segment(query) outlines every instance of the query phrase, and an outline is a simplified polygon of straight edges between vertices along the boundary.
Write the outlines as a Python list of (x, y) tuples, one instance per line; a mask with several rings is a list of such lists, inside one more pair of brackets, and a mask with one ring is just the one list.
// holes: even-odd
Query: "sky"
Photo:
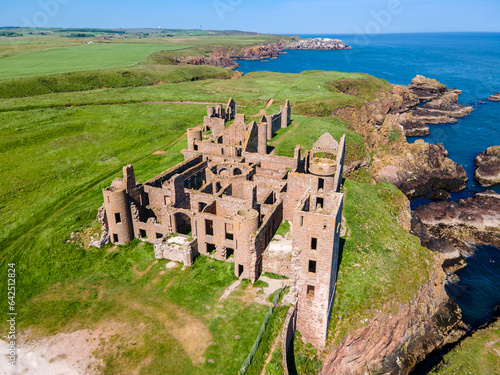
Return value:
[(51, 27), (134, 28), (151, 27), (216, 30), (238, 30), (280, 34), (366, 34), (424, 32), (450, 32), (471, 31), (500, 32), (500, 0), (295, 0), (188, 0), (184, 1), (156, 0), (0, 0), (0, 26)]

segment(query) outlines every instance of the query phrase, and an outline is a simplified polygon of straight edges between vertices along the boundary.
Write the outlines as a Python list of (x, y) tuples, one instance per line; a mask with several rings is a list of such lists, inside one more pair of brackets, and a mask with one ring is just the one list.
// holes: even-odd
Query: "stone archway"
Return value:
[(176, 230), (176, 232), (180, 234), (189, 235), (192, 233), (192, 229), (191, 218), (186, 214), (182, 212), (177, 212), (179, 213), (174, 214)]
[(242, 173), (241, 169), (237, 168), (235, 168), (233, 172), (233, 175), (241, 175)]

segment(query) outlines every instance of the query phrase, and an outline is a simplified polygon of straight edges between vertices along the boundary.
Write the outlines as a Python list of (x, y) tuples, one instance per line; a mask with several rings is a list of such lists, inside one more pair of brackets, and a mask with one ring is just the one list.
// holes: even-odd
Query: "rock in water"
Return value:
[(493, 101), (500, 101), (500, 93), (496, 93), (498, 94), (491, 95), (488, 99), (488, 100)]
[(493, 146), (488, 148), (485, 152), (479, 154), (475, 159), (476, 169), (474, 174), (474, 178), (483, 186), (492, 186), (500, 183), (500, 146)]
[[(489, 244), (500, 248), (500, 195), (492, 191), (488, 191), (484, 193), (478, 193), (474, 197), (461, 200), (457, 202), (453, 201), (436, 202), (421, 206), (414, 213), (435, 238), (447, 238), (458, 248), (465, 253), (470, 253), (470, 243)], [(414, 232), (419, 232), (413, 225)], [(422, 241), (426, 239), (419, 235)]]

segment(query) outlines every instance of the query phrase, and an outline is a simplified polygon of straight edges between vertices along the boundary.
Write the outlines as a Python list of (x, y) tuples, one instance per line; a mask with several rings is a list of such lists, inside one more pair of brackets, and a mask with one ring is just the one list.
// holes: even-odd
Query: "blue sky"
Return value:
[(188, 0), (183, 2), (167, 0), (20, 0), (13, 1), (1, 0), (0, 26), (88, 27), (113, 28), (153, 27), (174, 28), (196, 28), (224, 30), (234, 29), (266, 33), (311, 34), (317, 33), (334, 34), (357, 33), (438, 32), (455, 31), (491, 31), (500, 32), (500, 0), (494, 0), (382, 0)]

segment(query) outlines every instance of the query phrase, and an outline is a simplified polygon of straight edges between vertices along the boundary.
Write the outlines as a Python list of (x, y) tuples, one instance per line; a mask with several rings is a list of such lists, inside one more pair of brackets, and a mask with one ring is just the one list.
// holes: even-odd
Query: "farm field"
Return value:
[(42, 75), (74, 71), (124, 67), (132, 65), (142, 60), (149, 54), (156, 51), (169, 50), (179, 50), (188, 47), (182, 47), (166, 44), (126, 43), (95, 43), (93, 44), (82, 44), (78, 46), (62, 47), (7, 56), (0, 59), (0, 79), (25, 76)]

